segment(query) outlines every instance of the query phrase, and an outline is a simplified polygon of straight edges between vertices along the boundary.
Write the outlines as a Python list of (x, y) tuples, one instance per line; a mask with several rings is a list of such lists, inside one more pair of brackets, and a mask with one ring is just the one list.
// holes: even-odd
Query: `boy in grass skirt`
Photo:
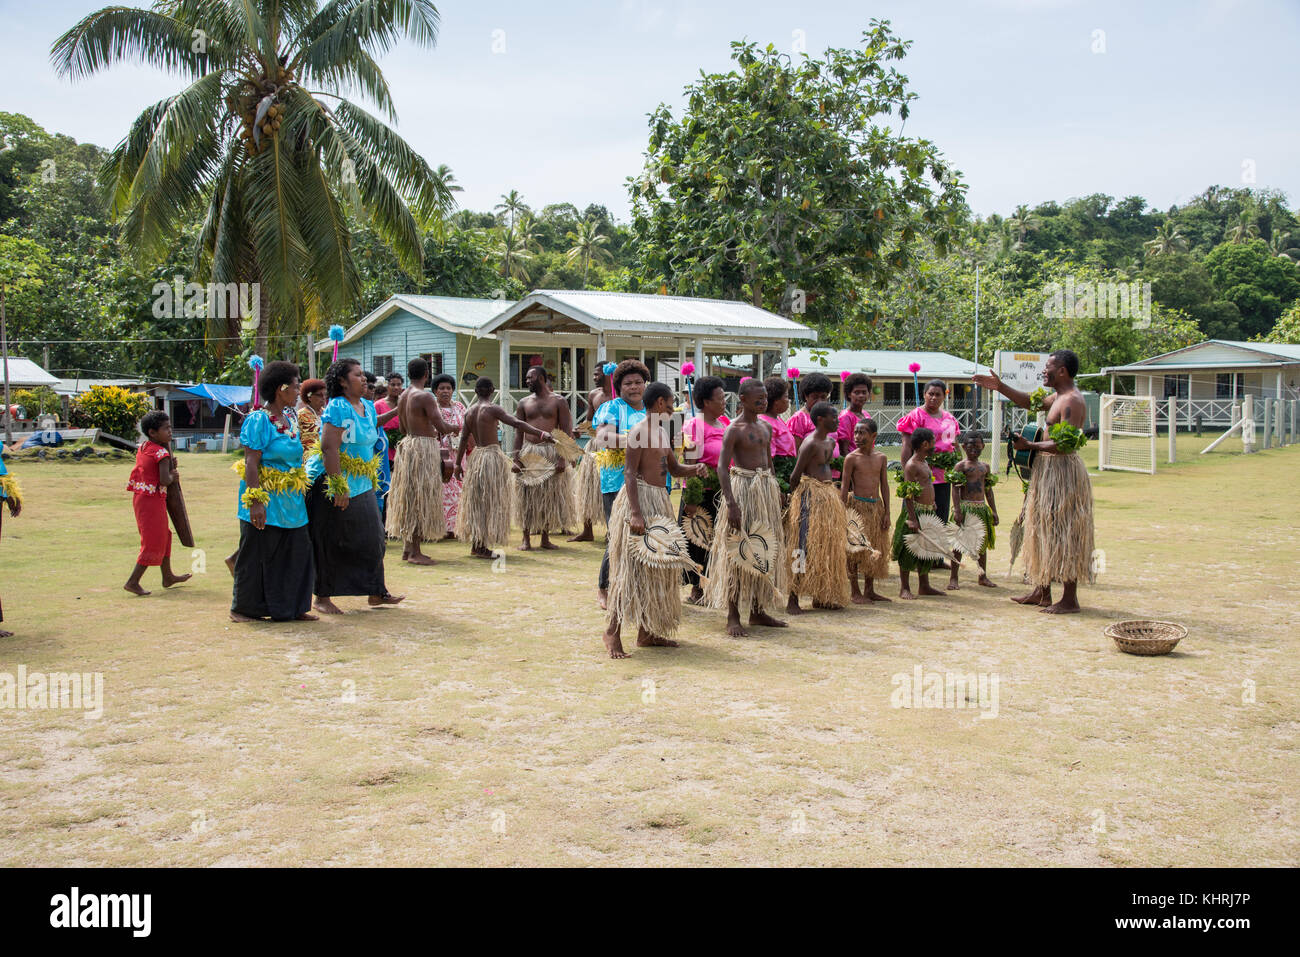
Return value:
[[(920, 528), (918, 516), (922, 514), (937, 514), (931, 469), (927, 461), (934, 447), (934, 433), (927, 428), (919, 427), (913, 431), (911, 440), (912, 456), (905, 462), (897, 493), (902, 502), (892, 541), (892, 557), (898, 565), (900, 577), (900, 599), (912, 600), (919, 596), (942, 596), (943, 592), (934, 589), (929, 582), (929, 572), (942, 565), (942, 560), (920, 559), (907, 548), (904, 535), (918, 532)], [(919, 585), (916, 595), (910, 590), (910, 574), (914, 569), (918, 574)]]
[(805, 594), (811, 597), (815, 609), (841, 609), (849, 603), (850, 593), (845, 572), (847, 564), (847, 515), (833, 481), (829, 462), (836, 457), (838, 412), (829, 402), (821, 402), (812, 408), (810, 415), (816, 430), (804, 438), (790, 480), (791, 490), (785, 525), (785, 542), (791, 565), (790, 588), (786, 611), (792, 615), (800, 614), (799, 595)]
[[(983, 523), (985, 530), (984, 542), (978, 556), (979, 573), (978, 584), (985, 587), (998, 587), (987, 577), (987, 553), (995, 544), (995, 527), (999, 522), (993, 490), (998, 478), (980, 458), (985, 445), (982, 435), (977, 432), (962, 436), (960, 443), (966, 458), (947, 473), (951, 489), (955, 523), (962, 526), (969, 516)], [(955, 553), (947, 590), (957, 590), (960, 553)]]
[[(890, 510), (887, 467), (887, 456), (875, 450), (878, 427), (874, 420), (869, 418), (858, 421), (854, 428), (855, 447), (844, 460), (841, 484), (841, 497), (846, 508), (860, 515), (873, 552), (849, 553), (847, 562), (852, 602), (858, 604), (874, 601), (890, 601), (874, 590), (874, 581), (888, 576), (891, 550), (889, 514)], [(864, 588), (859, 591), (858, 574), (864, 577)]]

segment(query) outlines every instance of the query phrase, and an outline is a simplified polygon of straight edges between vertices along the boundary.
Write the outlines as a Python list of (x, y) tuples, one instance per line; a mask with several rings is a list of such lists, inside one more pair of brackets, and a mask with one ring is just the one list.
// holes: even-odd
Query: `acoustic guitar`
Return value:
[(1043, 441), (1047, 432), (1046, 428), (1030, 423), (1011, 435), (1008, 440), (1007, 447), (1008, 466), (1007, 470), (1008, 474), (1014, 469), (1023, 481), (1029, 481), (1032, 473), (1032, 467), (1036, 457), (1039, 453), (1034, 449), (1016, 450), (1014, 440), (1017, 434), (1030, 443)]

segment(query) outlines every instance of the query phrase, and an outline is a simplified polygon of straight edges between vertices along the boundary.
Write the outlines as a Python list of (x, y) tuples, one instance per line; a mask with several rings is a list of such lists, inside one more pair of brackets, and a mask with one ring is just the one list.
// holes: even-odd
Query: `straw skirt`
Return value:
[(890, 530), (888, 526), (881, 528), (881, 518), (885, 513), (884, 502), (864, 502), (850, 495), (848, 505), (862, 517), (870, 545), (879, 554), (873, 558), (870, 552), (850, 553), (848, 557), (849, 570), (855, 574), (861, 574), (868, 578), (876, 579), (888, 577), (891, 548)]
[(468, 466), (464, 470), (461, 507), (457, 522), (456, 534), (460, 541), (487, 547), (505, 545), (509, 539), (510, 511), (511, 461), (499, 445), (477, 446), (469, 456)]
[[(895, 524), (891, 548), (892, 556), (901, 573), (915, 571), (920, 574), (926, 574), (942, 564), (940, 560), (920, 559), (907, 548), (905, 536), (912, 533), (907, 525), (908, 513), (905, 501), (900, 501), (900, 512)], [(934, 506), (915, 502), (915, 510), (918, 516), (925, 514), (937, 514)]]
[(1047, 586), (1052, 582), (1093, 581), (1092, 557), (1094, 543), (1093, 495), (1086, 467), (1077, 452), (1068, 455), (1040, 453), (1034, 463), (1025, 509), (1024, 538), (1025, 566), (1029, 582), (1036, 586)]
[(437, 438), (409, 435), (398, 446), (393, 471), (393, 478), (387, 501), (386, 531), (389, 536), (405, 542), (418, 542), (438, 541), (446, 535), (446, 523), (442, 499), (443, 490), (441, 456), (442, 447)]
[(787, 592), (788, 573), (782, 533), (781, 492), (773, 471), (767, 469), (747, 470), (733, 467), (730, 472), (731, 487), (741, 512), (742, 532), (766, 525), (774, 535), (774, 559), (766, 576), (736, 563), (728, 556), (728, 544), (731, 533), (725, 503), (720, 501), (709, 561), (709, 578), (704, 590), (705, 603), (712, 608), (725, 611), (729, 602), (734, 602), (740, 612), (755, 611), (772, 614), (783, 605)]
[(576, 479), (572, 483), (576, 516), (576, 521), (593, 526), (604, 523), (604, 514), (599, 469), (592, 452), (586, 452), (582, 457), (577, 469)]
[[(625, 485), (615, 500), (609, 520), (610, 589), (608, 595), (609, 622), (619, 622), (625, 628), (643, 628), (652, 635), (669, 638), (677, 631), (681, 620), (680, 570), (677, 566), (659, 567), (642, 563), (633, 554), (634, 535), (629, 530), (630, 505)], [(645, 518), (671, 515), (671, 503), (665, 486), (651, 486), (638, 479), (638, 491), (641, 514)]]
[(792, 595), (809, 595), (816, 604), (831, 607), (844, 607), (849, 603), (850, 591), (847, 576), (847, 515), (834, 483), (804, 478), (793, 491), (786, 517), (785, 532), (787, 553), (790, 557)]
[[(532, 486), (516, 480), (513, 484), (513, 506), (516, 523), (527, 533), (539, 533), (568, 528), (574, 521), (575, 506), (572, 488), (573, 471), (566, 467), (564, 471), (553, 472), (542, 482)], [(555, 444), (549, 442), (538, 444), (524, 442), (519, 454), (533, 454), (543, 457), (554, 465), (560, 460)]]

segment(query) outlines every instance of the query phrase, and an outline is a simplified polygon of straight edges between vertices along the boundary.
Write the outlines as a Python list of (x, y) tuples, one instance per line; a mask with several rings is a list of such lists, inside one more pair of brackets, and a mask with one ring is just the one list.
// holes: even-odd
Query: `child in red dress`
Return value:
[(146, 439), (138, 449), (136, 463), (128, 481), (127, 490), (133, 493), (134, 512), (141, 538), (141, 548), (133, 571), (123, 589), (140, 596), (151, 594), (140, 586), (141, 579), (147, 567), (161, 566), (163, 587), (168, 587), (189, 579), (191, 574), (175, 575), (170, 566), (171, 538), (167, 508), (167, 488), (176, 478), (176, 464), (169, 451), (172, 432), (169, 417), (159, 410), (145, 414), (139, 426)]

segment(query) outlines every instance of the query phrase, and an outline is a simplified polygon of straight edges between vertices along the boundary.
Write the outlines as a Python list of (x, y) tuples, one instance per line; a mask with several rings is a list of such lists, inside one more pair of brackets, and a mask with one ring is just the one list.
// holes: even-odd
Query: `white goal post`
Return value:
[(1100, 398), (1099, 455), (1099, 469), (1131, 471), (1155, 475), (1156, 470), (1156, 400), (1149, 396), (1128, 396), (1103, 393)]

